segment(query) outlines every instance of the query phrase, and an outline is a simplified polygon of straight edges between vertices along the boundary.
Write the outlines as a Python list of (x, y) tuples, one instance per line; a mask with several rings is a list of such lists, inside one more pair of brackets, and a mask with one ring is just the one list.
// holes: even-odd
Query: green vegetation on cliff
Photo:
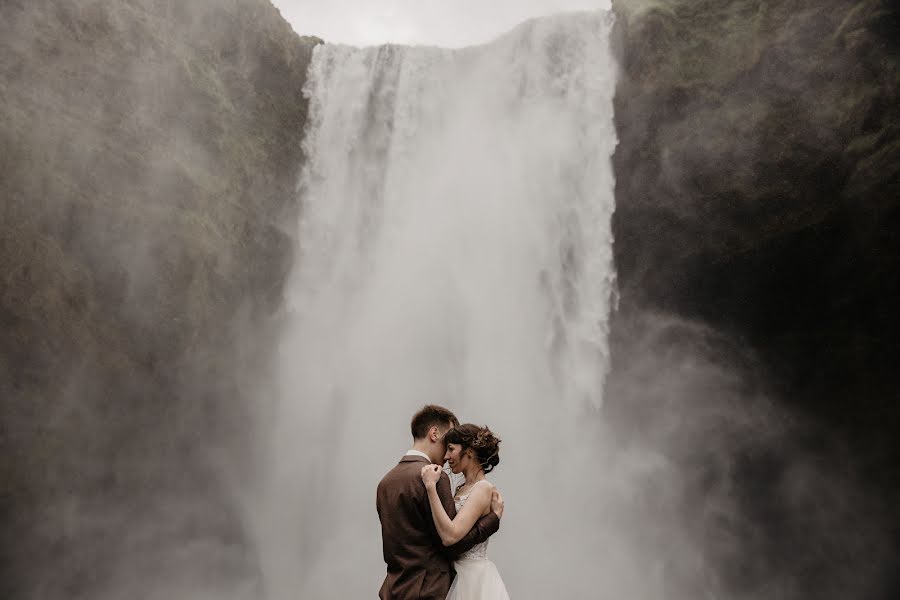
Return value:
[[(752, 551), (720, 559), (738, 597), (889, 597), (899, 586), (882, 590), (883, 579), (861, 567), (878, 565), (885, 556), (868, 524), (899, 501), (900, 380), (895, 372), (900, 349), (900, 128), (900, 15), (894, 3), (884, 1), (616, 0), (622, 71), (615, 104), (619, 145), (614, 157), (617, 205), (613, 226), (621, 299), (613, 346), (613, 386), (628, 386), (615, 377), (631, 368), (627, 361), (648, 313), (672, 315), (708, 325), (752, 357), (746, 365), (749, 394), (769, 395), (804, 425), (786, 443), (818, 460), (818, 472), (854, 480), (840, 510), (859, 520), (856, 532), (833, 523), (829, 548), (803, 520), (787, 513), (792, 473), (781, 449), (750, 443), (721, 477), (746, 504), (744, 524), (713, 525), (707, 534), (724, 536), (727, 529)], [(629, 399), (647, 406), (611, 409), (647, 415), (677, 392), (643, 380), (645, 393)], [(900, 536), (896, 515), (879, 524), (890, 532), (895, 557)], [(848, 496), (860, 485), (873, 505), (853, 504)], [(751, 586), (782, 581), (787, 592)], [(733, 357), (716, 349), (712, 359), (726, 365)], [(864, 596), (845, 577), (867, 582)], [(820, 511), (841, 502), (822, 497)], [(718, 460), (710, 449), (707, 465)], [(716, 391), (699, 389), (701, 397)]]
[[(136, 554), (150, 561), (175, 559), (157, 556), (179, 526), (206, 527), (211, 521), (234, 520), (233, 507), (225, 506), (185, 526), (156, 513), (189, 490), (214, 485), (208, 458), (195, 456), (201, 438), (207, 447), (220, 445), (223, 437), (240, 437), (242, 406), (253, 400), (254, 390), (247, 387), (271, 345), (260, 330), (278, 305), (293, 253), (288, 225), (296, 210), (294, 187), (302, 159), (301, 143), (306, 107), (301, 91), (315, 39), (299, 38), (265, 0), (214, 0), (196, 3), (159, 0), (7, 1), (0, 4), (0, 319), (0, 388), (4, 417), (2, 472), (11, 543), (4, 545), (1, 597), (93, 597), (127, 568), (141, 568)], [(210, 506), (225, 502), (223, 493), (209, 489)]]
[[(617, 180), (616, 253), (623, 296), (629, 302), (698, 317), (746, 336), (777, 367), (803, 371), (783, 374), (791, 395), (825, 415), (829, 409), (818, 399), (839, 393), (870, 403), (860, 414), (896, 419), (897, 412), (881, 413), (878, 407), (898, 392), (889, 357), (897, 355), (900, 240), (900, 56), (897, 45), (897, 12), (886, 2), (763, 2), (712, 0), (686, 2), (672, 0), (635, 14), (621, 8), (623, 74), (617, 94), (616, 119), (621, 142), (615, 156)], [(834, 418), (845, 420), (844, 405), (838, 401)]]

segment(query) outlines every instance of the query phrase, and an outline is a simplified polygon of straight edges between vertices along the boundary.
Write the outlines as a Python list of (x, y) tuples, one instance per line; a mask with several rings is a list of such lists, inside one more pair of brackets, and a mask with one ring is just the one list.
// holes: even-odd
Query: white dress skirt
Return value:
[[(505, 586), (494, 563), (487, 558), (488, 541), (476, 545), (461, 556), (454, 564), (457, 574), (448, 593), (447, 600), (510, 600)], [(457, 512), (461, 509), (468, 497), (468, 494), (455, 500)]]

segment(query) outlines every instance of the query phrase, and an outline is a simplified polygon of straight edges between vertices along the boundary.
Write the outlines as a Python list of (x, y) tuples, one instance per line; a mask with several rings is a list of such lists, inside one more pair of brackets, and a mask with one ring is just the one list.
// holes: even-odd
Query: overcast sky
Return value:
[(356, 45), (371, 45), (384, 43), (419, 44), (458, 47), (486, 42), (529, 18), (566, 11), (609, 8), (610, 0), (272, 0), (298, 34), (318, 36), (328, 42)]

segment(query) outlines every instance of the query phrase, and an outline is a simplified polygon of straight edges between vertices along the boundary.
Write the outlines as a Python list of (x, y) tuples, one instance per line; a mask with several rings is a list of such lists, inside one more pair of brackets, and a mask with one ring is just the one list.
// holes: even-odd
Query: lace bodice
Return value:
[[(470, 559), (483, 560), (487, 559), (487, 549), (489, 540), (485, 540), (484, 542), (477, 544), (470, 549), (459, 556), (458, 560)], [(458, 513), (465, 504), (470, 494), (465, 494), (454, 499), (456, 509)]]

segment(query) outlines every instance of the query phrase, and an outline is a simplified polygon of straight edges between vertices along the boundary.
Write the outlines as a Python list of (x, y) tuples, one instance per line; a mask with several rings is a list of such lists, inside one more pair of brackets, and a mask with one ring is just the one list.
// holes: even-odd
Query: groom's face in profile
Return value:
[[(449, 423), (444, 425), (436, 425), (430, 430), (429, 435), (433, 442), (432, 449), (428, 452), (429, 456), (434, 464), (443, 464), (447, 448), (446, 442), (444, 441), (444, 437), (448, 431), (452, 428), (452, 424)], [(434, 438), (431, 438), (433, 432)]]

